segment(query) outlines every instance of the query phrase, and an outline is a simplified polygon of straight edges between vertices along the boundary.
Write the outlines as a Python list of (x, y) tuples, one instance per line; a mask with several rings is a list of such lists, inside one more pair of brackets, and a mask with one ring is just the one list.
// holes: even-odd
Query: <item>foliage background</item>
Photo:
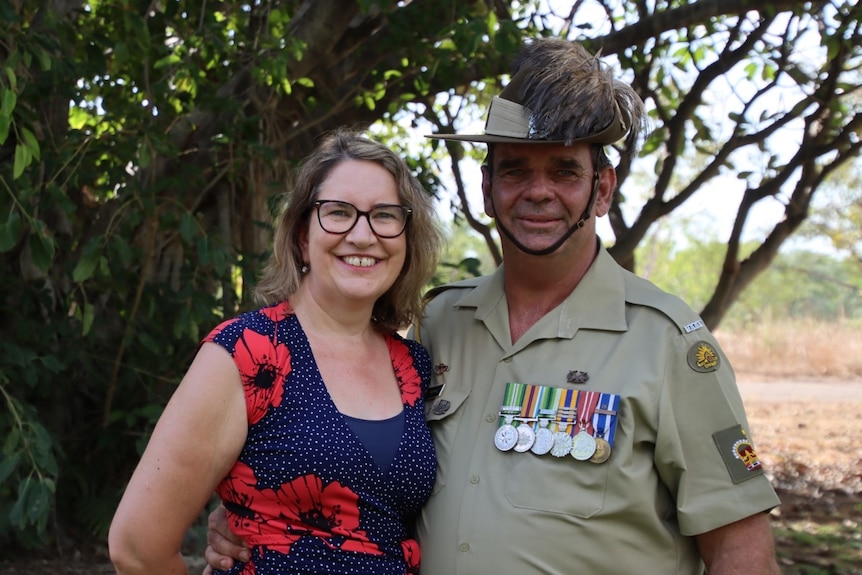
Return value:
[[(340, 125), (374, 126), (375, 134), (403, 152), (429, 190), (453, 206), (454, 224), (475, 232), (469, 252), (452, 251), (437, 281), (448, 281), (500, 261), (492, 223), (475, 214), (467, 201), (462, 161), (481, 157), (481, 150), (419, 141), (412, 134), (456, 130), (477, 118), (506, 69), (507, 59), (524, 37), (551, 34), (580, 39), (615, 62), (648, 103), (654, 125), (637, 165), (620, 157), (620, 186), (610, 218), (615, 258), (685, 295), (714, 327), (775, 260), (783, 243), (808, 219), (816, 193), (836, 178), (854, 181), (849, 167), (860, 149), (860, 11), (855, 2), (765, 1), (754, 10), (747, 1), (553, 2), (309, 0), (216, 3), (196, 1), (0, 0), (0, 343), (0, 547), (56, 545), (102, 536), (155, 420), (195, 352), (199, 339), (222, 319), (252, 305), (248, 291), (267, 252), (274, 198), (288, 184), (291, 168), (309, 151), (320, 133)], [(783, 275), (757, 291), (770, 297), (748, 303), (748, 321), (762, 316), (783, 290), (800, 297), (798, 267), (825, 274), (857, 289), (833, 294), (815, 280), (792, 309), (825, 317), (858, 318), (859, 277), (844, 269), (858, 259), (858, 227), (835, 228), (826, 211), (858, 205), (858, 195), (824, 204), (820, 230), (851, 256), (822, 264), (794, 255)], [(701, 239), (681, 251), (676, 236), (660, 237), (660, 223), (718, 177), (729, 173), (743, 188), (732, 229), (726, 237)], [(781, 216), (749, 244), (741, 234), (755, 205), (777, 201)], [(723, 80), (721, 94), (735, 96), (737, 107), (719, 107), (711, 88)], [(811, 46), (815, 57), (794, 58), (793, 45)], [(792, 154), (776, 143), (793, 141)]]

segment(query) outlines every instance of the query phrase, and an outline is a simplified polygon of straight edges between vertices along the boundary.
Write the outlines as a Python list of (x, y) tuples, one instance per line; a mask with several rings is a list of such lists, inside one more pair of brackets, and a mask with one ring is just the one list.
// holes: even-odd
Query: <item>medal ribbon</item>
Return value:
[(577, 416), (579, 428), (586, 430), (591, 436), (595, 433), (592, 422), (593, 415), (595, 411), (601, 394), (593, 391), (578, 391), (577, 408)]
[(599, 403), (599, 410), (611, 413), (594, 413), (593, 418), (593, 424), (596, 430), (602, 432), (605, 440), (612, 446), (615, 437), (616, 425), (620, 401), (620, 395), (608, 393), (602, 393)]
[(537, 410), (539, 394), (540, 390), (539, 386), (533, 385), (526, 385), (525, 397), (526, 401), (522, 402), (521, 417), (526, 418), (535, 418)]
[(540, 389), (540, 397), (539, 401), (540, 409), (540, 413), (547, 415), (551, 415), (555, 412), (559, 394), (562, 391), (558, 388), (543, 386)]
[[(575, 401), (577, 397), (575, 390), (571, 389), (560, 389), (558, 404), (558, 416), (557, 420), (561, 423), (560, 431), (566, 431), (571, 424), (575, 423), (575, 419), (570, 414), (575, 411)], [(563, 411), (567, 411), (570, 413), (563, 415)], [(574, 430), (568, 434), (573, 435)]]
[(504, 394), (504, 401), (501, 407), (501, 426), (505, 421), (505, 414), (515, 415), (521, 412), (523, 402), (526, 389), (526, 384), (508, 382)]

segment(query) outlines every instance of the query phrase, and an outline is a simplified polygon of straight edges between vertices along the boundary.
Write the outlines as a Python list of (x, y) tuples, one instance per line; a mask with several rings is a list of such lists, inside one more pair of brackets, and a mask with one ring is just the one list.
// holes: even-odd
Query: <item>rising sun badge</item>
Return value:
[(718, 369), (720, 364), (720, 358), (716, 349), (709, 343), (705, 341), (699, 341), (691, 346), (687, 354), (687, 362), (692, 369), (698, 372), (704, 373), (714, 371)]

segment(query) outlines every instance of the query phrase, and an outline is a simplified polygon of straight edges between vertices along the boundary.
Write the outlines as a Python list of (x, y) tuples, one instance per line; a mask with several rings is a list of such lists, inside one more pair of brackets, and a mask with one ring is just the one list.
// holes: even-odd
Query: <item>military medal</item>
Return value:
[(599, 398), (598, 392), (578, 392), (577, 411), (577, 417), (579, 429), (578, 433), (574, 437), (572, 447), (570, 453), (577, 460), (582, 461), (590, 459), (595, 453), (597, 448), (595, 439), (588, 429), (591, 424), (591, 420)]
[(572, 445), (572, 438), (568, 430), (570, 424), (575, 423), (576, 407), (573, 403), (578, 394), (572, 389), (567, 389), (562, 392), (559, 397), (555, 420), (556, 426), (556, 431), (554, 434), (554, 443), (551, 450), (551, 454), (556, 457), (563, 457), (570, 452)]
[(502, 451), (509, 451), (518, 443), (518, 433), (516, 429), (512, 424), (514, 417), (513, 415), (506, 415), (504, 425), (500, 426), (496, 432), (494, 438), (494, 443), (497, 448)]
[(530, 424), (522, 418), (520, 423), (516, 429), (517, 433), (517, 440), (513, 450), (523, 453), (530, 450), (534, 443), (536, 436)]
[(560, 429), (561, 424), (557, 422), (557, 430), (553, 435), (553, 444), (550, 451), (551, 454), (556, 457), (563, 457), (570, 452), (572, 444), (572, 438), (566, 430), (569, 426), (566, 424), (562, 424), (562, 432)]
[(596, 450), (596, 442), (594, 437), (588, 433), (585, 429), (581, 429), (574, 437), (572, 441), (572, 446), (570, 453), (575, 459), (583, 461), (592, 457)]
[(518, 436), (518, 440), (514, 448), (516, 452), (522, 453), (530, 450), (534, 443), (535, 439), (535, 433), (532, 426), (532, 422), (536, 421), (535, 412), (537, 405), (537, 399), (539, 395), (539, 387), (535, 385), (526, 385), (526, 390), (521, 403), (520, 412), (520, 417), (514, 418), (520, 422), (517, 428)]
[(592, 419), (593, 428), (596, 430), (595, 436), (597, 445), (595, 454), (588, 461), (598, 464), (603, 463), (609, 459), (611, 455), (613, 442), (615, 433), (615, 423), (619, 407), (620, 397), (615, 394), (603, 393), (600, 397), (599, 403), (594, 411)]
[(514, 420), (522, 411), (522, 405), (526, 388), (524, 384), (511, 382), (506, 385), (504, 396), (504, 402), (501, 407), (499, 415), (503, 418), (503, 423), (497, 430), (494, 437), (494, 443), (497, 448), (502, 451), (508, 451), (514, 448), (517, 444), (519, 440), (519, 432), (513, 424)]
[[(546, 417), (542, 417), (542, 415), (548, 415), (545, 410), (540, 410), (540, 416), (538, 422), (539, 427), (535, 432), (536, 436), (535, 441), (530, 450), (537, 455), (544, 455), (550, 452), (554, 444), (554, 434), (549, 428), (549, 419)], [(555, 410), (550, 410), (552, 414)]]
[(563, 457), (570, 452), (572, 445), (572, 437), (568, 431), (569, 425), (574, 422), (573, 412), (568, 410), (562, 410), (557, 412), (559, 420), (555, 421), (556, 430), (553, 436), (553, 444), (550, 453), (556, 457)]
[(596, 447), (595, 452), (589, 459), (590, 462), (598, 464), (603, 463), (608, 460), (611, 454), (611, 448), (609, 443), (601, 436), (597, 436), (595, 439)]

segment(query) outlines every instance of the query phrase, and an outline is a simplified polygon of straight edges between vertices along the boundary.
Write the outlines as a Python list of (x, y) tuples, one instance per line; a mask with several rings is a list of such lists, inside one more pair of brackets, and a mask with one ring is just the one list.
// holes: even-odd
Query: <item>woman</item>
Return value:
[(436, 467), (433, 445), (424, 418), (423, 394), (430, 380), (430, 361), (423, 347), (396, 334), (420, 312), (422, 289), (433, 273), (441, 239), (430, 200), (402, 160), (384, 146), (352, 132), (338, 131), (327, 138), (304, 163), (277, 227), (272, 256), (256, 293), (266, 306), (222, 323), (205, 338), (197, 355), (163, 413), (116, 512), (109, 535), (110, 556), (119, 574), (188, 573), (179, 551), (184, 534), (207, 503), (214, 489), (227, 507), (231, 528), (251, 545), (251, 561), (237, 564), (227, 573), (266, 575), (272, 573), (349, 573), (400, 574), (418, 571), (419, 551), (411, 532), (416, 514), (430, 494)]

